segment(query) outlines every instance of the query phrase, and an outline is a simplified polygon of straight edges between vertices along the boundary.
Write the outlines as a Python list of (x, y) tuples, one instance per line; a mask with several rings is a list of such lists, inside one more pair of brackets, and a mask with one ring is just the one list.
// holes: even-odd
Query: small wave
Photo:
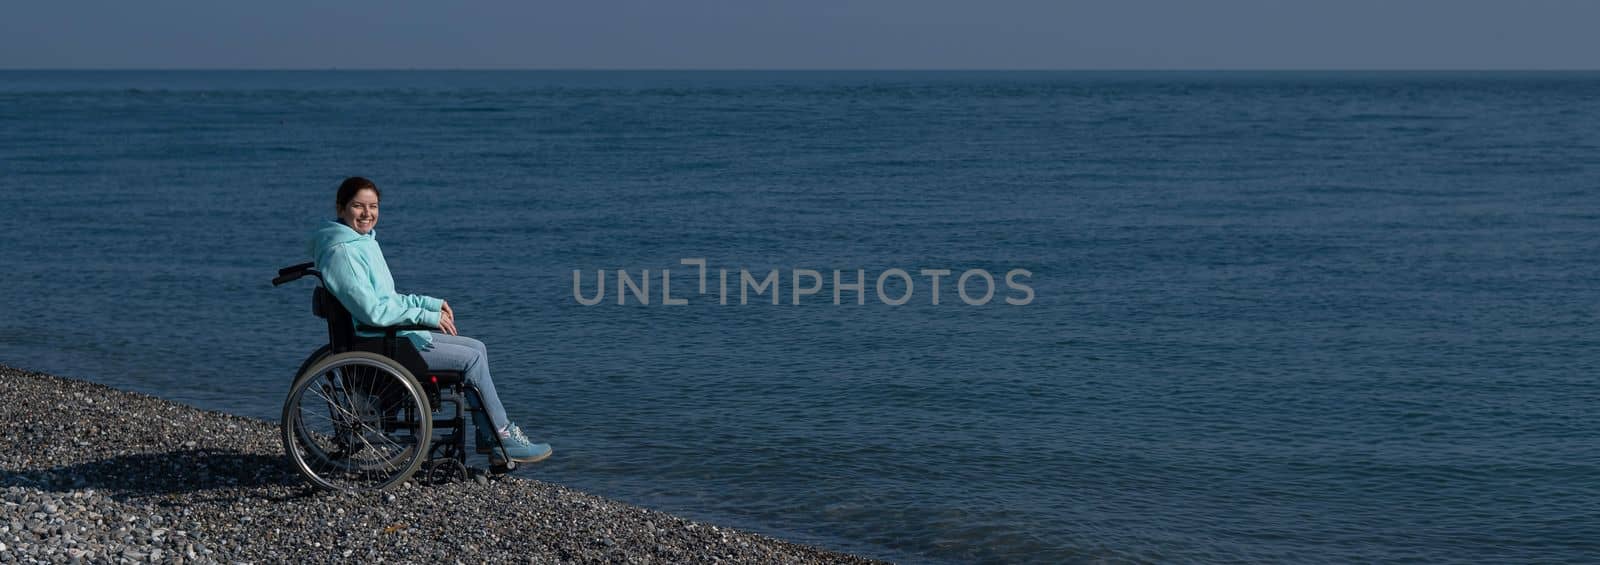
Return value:
[(1368, 122), (1391, 121), (1450, 121), (1468, 119), (1464, 116), (1408, 114), (1361, 113), (1345, 117), (1343, 121)]
[(456, 107), (450, 108), (439, 108), (435, 111), (442, 113), (492, 113), (507, 112), (512, 110), (507, 108), (493, 107)]

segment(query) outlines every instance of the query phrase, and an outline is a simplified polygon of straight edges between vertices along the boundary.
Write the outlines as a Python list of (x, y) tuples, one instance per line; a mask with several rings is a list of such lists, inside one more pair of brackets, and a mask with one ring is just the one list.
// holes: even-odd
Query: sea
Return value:
[(98, 382), (207, 408), (276, 421), (298, 364), (327, 337), (309, 308), (312, 281), (272, 286), (278, 268), (308, 260), (308, 232), (334, 216), (334, 190), (345, 176), (367, 176), (383, 190), (377, 235), (401, 291), (448, 299), (461, 332), (486, 342), (493, 378), (512, 418), (556, 455), (516, 474), (698, 519), (861, 555), (908, 563), (1286, 562), (1597, 562), (1600, 554), (1600, 72), (1011, 72), (331, 71), (3, 71), (0, 82), (0, 363)]

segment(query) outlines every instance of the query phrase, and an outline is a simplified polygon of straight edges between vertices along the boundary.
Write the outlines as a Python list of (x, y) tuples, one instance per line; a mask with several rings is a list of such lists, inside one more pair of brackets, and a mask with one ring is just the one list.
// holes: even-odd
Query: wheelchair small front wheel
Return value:
[(432, 411), (425, 392), (412, 375), (394, 360), (373, 353), (356, 351), (321, 358), (297, 377), (285, 402), (281, 424), (284, 447), (295, 467), (316, 486), (332, 490), (382, 490), (398, 484), (412, 476), (426, 459), (432, 437)]

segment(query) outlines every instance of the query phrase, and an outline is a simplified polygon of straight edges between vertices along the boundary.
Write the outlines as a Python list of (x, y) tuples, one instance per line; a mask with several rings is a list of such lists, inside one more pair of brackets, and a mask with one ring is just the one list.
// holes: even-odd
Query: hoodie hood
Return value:
[(355, 230), (340, 222), (329, 220), (313, 232), (308, 248), (308, 255), (319, 265), (323, 263), (323, 255), (337, 246), (365, 240), (375, 241), (376, 229), (372, 230), (367, 235), (358, 234)]

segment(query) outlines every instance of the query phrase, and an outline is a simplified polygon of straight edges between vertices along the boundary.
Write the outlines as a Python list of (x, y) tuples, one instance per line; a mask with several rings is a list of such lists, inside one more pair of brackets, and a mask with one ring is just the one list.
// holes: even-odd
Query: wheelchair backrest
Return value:
[(334, 351), (342, 351), (349, 350), (351, 345), (355, 343), (354, 326), (351, 314), (332, 294), (319, 284), (314, 290), (312, 304), (313, 314), (327, 321), (330, 348)]

